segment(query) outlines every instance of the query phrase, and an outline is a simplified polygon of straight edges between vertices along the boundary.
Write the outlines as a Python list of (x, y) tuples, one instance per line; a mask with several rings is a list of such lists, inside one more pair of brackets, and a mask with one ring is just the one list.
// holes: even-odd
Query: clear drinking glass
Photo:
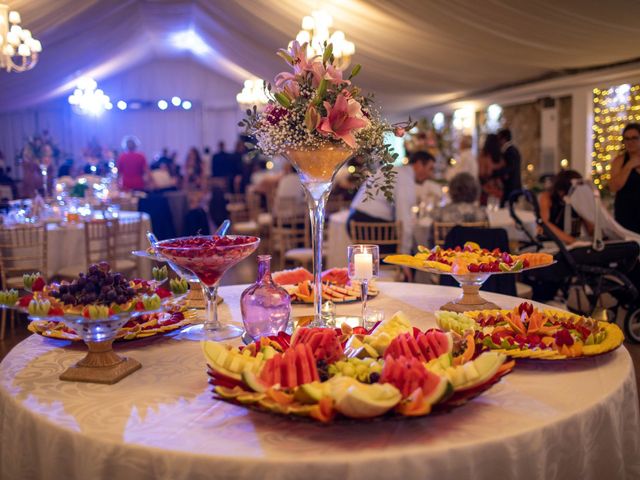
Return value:
[(260, 241), (259, 237), (247, 236), (224, 235), (226, 236), (195, 236), (164, 240), (157, 243), (156, 248), (159, 253), (175, 264), (194, 273), (205, 287), (204, 291), (206, 295), (207, 305), (207, 319), (203, 325), (196, 325), (185, 330), (184, 335), (192, 339), (221, 341), (227, 339), (242, 336), (242, 328), (230, 325), (223, 325), (219, 322), (217, 312), (217, 293), (219, 282), (227, 270), (253, 253), (257, 248)]
[(378, 245), (361, 244), (348, 245), (348, 270), (349, 278), (360, 283), (362, 302), (362, 318), (366, 319), (366, 313), (369, 281), (379, 276), (379, 249)]

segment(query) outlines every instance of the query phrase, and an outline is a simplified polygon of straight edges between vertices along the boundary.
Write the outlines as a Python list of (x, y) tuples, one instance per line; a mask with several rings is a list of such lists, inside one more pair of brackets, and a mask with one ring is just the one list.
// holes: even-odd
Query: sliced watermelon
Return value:
[(349, 282), (348, 268), (333, 268), (328, 270), (327, 270), (322, 273), (322, 282), (328, 282), (340, 285), (347, 285)]
[(402, 393), (403, 398), (407, 398), (418, 388), (422, 389), (426, 401), (433, 402), (439, 401), (443, 397), (447, 390), (448, 382), (445, 377), (443, 384), (442, 377), (426, 369), (419, 359), (412, 357), (401, 357), (397, 358), (389, 357), (385, 359), (385, 364), (381, 373), (380, 383), (391, 383)]
[(292, 337), (291, 346), (295, 347), (300, 344), (305, 345), (309, 345), (314, 359), (316, 360), (323, 360), (328, 363), (332, 363), (344, 357), (344, 350), (339, 338), (338, 334), (334, 329), (322, 328), (308, 328), (299, 328)]
[(294, 348), (290, 348), (283, 354), (276, 354), (266, 362), (259, 375), (255, 378), (243, 371), (243, 381), (251, 388), (255, 391), (261, 392), (268, 388), (279, 384), (283, 388), (292, 389), (300, 385), (319, 380), (319, 376), (315, 362), (309, 346), (303, 344), (299, 344)]
[(305, 281), (313, 281), (313, 274), (306, 269), (301, 267), (293, 269), (274, 272), (271, 275), (274, 282), (280, 285), (295, 285), (301, 283)]

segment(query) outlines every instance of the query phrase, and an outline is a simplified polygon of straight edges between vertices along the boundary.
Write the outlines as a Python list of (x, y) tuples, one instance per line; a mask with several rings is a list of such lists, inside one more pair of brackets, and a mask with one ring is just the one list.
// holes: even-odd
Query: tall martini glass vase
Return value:
[(351, 149), (336, 147), (326, 147), (314, 150), (287, 150), (286, 156), (297, 172), (305, 191), (311, 223), (313, 255), (314, 287), (314, 323), (319, 326), (323, 326), (321, 313), (322, 301), (322, 285), (321, 278), (322, 270), (323, 234), (326, 203), (332, 188), (336, 173), (353, 153)]

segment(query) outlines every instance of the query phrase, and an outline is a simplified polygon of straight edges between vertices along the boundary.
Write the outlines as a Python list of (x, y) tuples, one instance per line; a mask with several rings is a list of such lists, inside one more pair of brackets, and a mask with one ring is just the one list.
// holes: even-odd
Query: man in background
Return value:
[(504, 161), (504, 167), (494, 171), (492, 177), (497, 177), (502, 181), (503, 187), (503, 195), (501, 201), (501, 207), (505, 206), (511, 193), (522, 188), (521, 175), (521, 156), (519, 151), (512, 142), (512, 137), (510, 129), (502, 129), (497, 134), (501, 147), (502, 157)]
[[(402, 244), (398, 253), (410, 254), (413, 242), (414, 215), (411, 208), (416, 205), (420, 186), (431, 179), (434, 174), (435, 158), (429, 153), (425, 151), (418, 151), (411, 154), (409, 158), (409, 165), (398, 168), (394, 190), (394, 202), (390, 203), (381, 192), (368, 199), (366, 197), (366, 182), (361, 185), (351, 205), (351, 211), (347, 225), (348, 229), (351, 221), (364, 222), (402, 222)], [(381, 248), (380, 254), (390, 253)]]

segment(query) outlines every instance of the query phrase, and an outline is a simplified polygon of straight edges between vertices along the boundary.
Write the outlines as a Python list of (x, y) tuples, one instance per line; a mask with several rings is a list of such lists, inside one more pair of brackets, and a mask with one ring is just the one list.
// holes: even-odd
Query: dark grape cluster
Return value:
[(322, 382), (328, 380), (330, 377), (328, 370), (329, 365), (327, 364), (326, 360), (322, 359), (318, 360), (317, 359), (316, 365), (320, 381)]
[(72, 281), (72, 283), (60, 285), (58, 291), (51, 292), (51, 295), (66, 304), (73, 305), (86, 305), (90, 304), (109, 305), (113, 303), (123, 304), (132, 299), (135, 295), (134, 289), (130, 287), (127, 279), (120, 273), (115, 273), (110, 271), (110, 265), (106, 262), (101, 262), (90, 266), (86, 274), (80, 273), (78, 278)]

